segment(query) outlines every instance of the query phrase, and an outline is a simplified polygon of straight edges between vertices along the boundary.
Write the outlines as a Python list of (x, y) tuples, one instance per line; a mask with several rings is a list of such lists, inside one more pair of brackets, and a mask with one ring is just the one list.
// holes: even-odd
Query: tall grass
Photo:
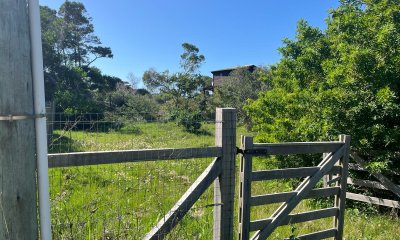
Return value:
[[(54, 239), (141, 239), (168, 211), (213, 159), (191, 159), (157, 162), (131, 163), (50, 169), (52, 229)], [(203, 131), (199, 134), (185, 132), (175, 124), (154, 122), (129, 125), (117, 131), (100, 132), (86, 131), (70, 131), (56, 130), (49, 150), (54, 152), (114, 150), (214, 146), (214, 124), (203, 124)], [(356, 209), (347, 209), (345, 217), (345, 239), (400, 239), (399, 220), (391, 215), (368, 214)], [(168, 237), (168, 239), (212, 239), (213, 215), (213, 192), (212, 188), (207, 191)], [(319, 230), (330, 228), (334, 219), (329, 218), (316, 221), (279, 227), (270, 239), (281, 239)], [(257, 194), (290, 191), (296, 187), (296, 181), (270, 181), (253, 184), (252, 195)], [(303, 200), (294, 211), (299, 212), (330, 206), (334, 202), (324, 201)], [(269, 217), (277, 207), (277, 203), (269, 205), (252, 208), (252, 220)], [(255, 158), (254, 165), (256, 169), (276, 168), (276, 158)], [(241, 134), (252, 135), (242, 127), (238, 127), (237, 146)]]

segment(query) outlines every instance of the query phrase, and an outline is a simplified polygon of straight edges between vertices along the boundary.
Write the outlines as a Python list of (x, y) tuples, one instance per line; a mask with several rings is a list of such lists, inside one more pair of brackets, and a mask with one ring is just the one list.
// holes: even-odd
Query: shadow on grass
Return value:
[(213, 135), (210, 131), (203, 129), (201, 129), (196, 131), (190, 132), (192, 133), (199, 136), (211, 136)]
[(134, 124), (128, 124), (124, 126), (117, 130), (116, 131), (123, 134), (133, 134), (137, 135), (142, 134), (142, 130), (137, 126)]
[(48, 140), (49, 144), (48, 149), (49, 153), (59, 153), (78, 152), (83, 151), (83, 150), (78, 143), (69, 137), (67, 135), (68, 133), (65, 135), (61, 135), (56, 133), (52, 133)]

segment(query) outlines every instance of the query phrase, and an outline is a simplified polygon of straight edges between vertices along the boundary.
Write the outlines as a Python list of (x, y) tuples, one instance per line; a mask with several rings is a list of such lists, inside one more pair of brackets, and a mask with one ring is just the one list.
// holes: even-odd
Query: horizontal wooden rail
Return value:
[[(324, 209), (316, 210), (305, 212), (294, 214), (289, 214), (286, 218), (280, 225), (280, 226), (285, 225), (303, 222), (315, 220), (323, 218), (332, 217), (336, 215), (338, 211), (338, 208), (331, 207), (333, 208), (328, 208)], [(273, 218), (267, 218), (269, 219), (264, 219), (253, 221), (250, 222), (250, 231), (254, 231), (263, 229), (266, 225), (271, 223), (272, 219)]]
[(48, 154), (49, 168), (79, 166), (103, 164), (108, 164), (130, 162), (165, 160), (184, 159), (197, 158), (220, 157), (222, 156), (222, 147), (205, 147), (203, 148), (181, 148), (159, 149), (132, 150), (110, 151), (84, 152), (80, 152), (56, 154)]
[(251, 181), (261, 181), (277, 179), (288, 178), (306, 177), (312, 175), (320, 169), (319, 167), (302, 167), (300, 168), (289, 168), (285, 169), (269, 170), (256, 171), (252, 172), (251, 177)]
[[(256, 171), (252, 172), (251, 177), (251, 181), (261, 181), (277, 179), (290, 178), (298, 178), (311, 176), (315, 173), (321, 168), (318, 167), (302, 167), (298, 168), (288, 168), (284, 169), (268, 170)], [(333, 166), (331, 170), (331, 171), (328, 172), (331, 174), (338, 174), (340, 170), (340, 166)]]
[(396, 208), (400, 209), (400, 202), (398, 201), (391, 200), (374, 197), (368, 196), (363, 195), (349, 192), (346, 193), (346, 198), (349, 199), (378, 205), (389, 207)]
[[(253, 195), (250, 199), (250, 205), (253, 206), (257, 206), (267, 204), (278, 203), (287, 201), (292, 197), (298, 193), (294, 191), (290, 192), (285, 192), (270, 194), (254, 196)], [(329, 187), (325, 188), (319, 188), (311, 190), (304, 198), (307, 199), (311, 198), (326, 197), (333, 196), (339, 194), (340, 187)]]
[(345, 143), (337, 141), (335, 142), (302, 142), (280, 143), (255, 143), (252, 148), (248, 153), (254, 156), (269, 155), (277, 155), (300, 154), (307, 154), (320, 153), (335, 152)]
[[(337, 230), (334, 228), (330, 228), (332, 229), (323, 230), (316, 232), (299, 236), (296, 237), (296, 239), (303, 240), (309, 240), (322, 239), (331, 238), (336, 236)], [(287, 240), (286, 238), (285, 240)]]

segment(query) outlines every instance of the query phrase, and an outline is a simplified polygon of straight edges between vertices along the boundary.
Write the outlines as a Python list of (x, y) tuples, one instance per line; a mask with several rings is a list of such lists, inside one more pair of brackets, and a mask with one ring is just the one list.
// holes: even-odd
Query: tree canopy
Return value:
[(85, 7), (82, 3), (73, 1), (65, 1), (57, 11), (46, 6), (41, 6), (42, 37), (43, 41), (44, 68), (46, 91), (46, 101), (55, 101), (56, 111), (71, 114), (83, 112), (88, 113), (99, 113), (104, 117), (113, 121), (122, 121), (123, 118), (149, 120), (163, 116), (164, 118), (176, 120), (188, 130), (195, 132), (199, 130), (200, 126), (199, 119), (206, 109), (205, 87), (211, 83), (210, 78), (200, 74), (199, 69), (205, 60), (205, 56), (199, 53), (199, 48), (189, 43), (182, 43), (183, 52), (180, 58), (180, 65), (183, 70), (173, 74), (168, 71), (158, 72), (153, 69), (147, 70), (143, 76), (143, 82), (150, 91), (143, 89), (136, 89), (138, 80), (132, 73), (128, 74), (126, 82), (119, 78), (102, 74), (101, 70), (91, 64), (100, 58), (113, 58), (112, 48), (103, 46), (99, 37), (95, 34), (92, 19), (87, 12)]
[(94, 33), (94, 27), (92, 23), (92, 18), (87, 15), (86, 9), (83, 3), (66, 1), (61, 6), (58, 12), (62, 35), (60, 47), (68, 63), (80, 66), (80, 67), (84, 65), (89, 66), (92, 62), (101, 57), (106, 57), (111, 58), (114, 57), (110, 48), (101, 46), (101, 41)]
[(99, 38), (94, 33), (94, 28), (91, 17), (89, 17), (83, 4), (79, 2), (69, 1), (65, 1), (60, 7), (58, 11), (52, 9), (46, 6), (41, 6), (40, 10), (41, 16), (44, 68), (46, 91), (46, 100), (56, 101), (56, 110), (60, 112), (102, 112), (106, 109), (103, 97), (109, 92), (115, 90), (118, 84), (123, 82), (119, 78), (103, 75), (98, 68), (89, 66), (97, 59), (102, 57), (113, 58), (111, 48), (102, 46)]
[(258, 79), (263, 76), (267, 73), (264, 68), (260, 67), (255, 68), (255, 71), (251, 71), (246, 67), (242, 67), (234, 70), (221, 82), (221, 84), (214, 88), (214, 94), (213, 99), (215, 107), (232, 107), (237, 109), (237, 114), (239, 122), (245, 123), (249, 121), (248, 117), (246, 113), (243, 108), (249, 99), (257, 99), (259, 92), (267, 90), (267, 85), (263, 82)]
[(276, 64), (269, 67), (268, 72), (262, 79), (272, 88), (264, 92), (247, 106), (247, 110), (253, 121), (254, 129), (260, 133), (258, 140), (271, 142), (282, 141), (295, 141), (328, 140), (336, 139), (339, 133), (351, 134), (353, 148), (377, 165), (394, 167), (399, 165), (400, 121), (400, 101), (399, 97), (400, 77), (400, 0), (342, 0), (338, 8), (331, 10), (327, 19), (327, 27), (325, 31), (313, 27), (303, 20), (298, 23), (295, 40), (284, 39), (283, 46), (279, 50), (283, 58)]
[(175, 73), (171, 73), (167, 70), (162, 72), (159, 72), (152, 68), (151, 68), (144, 72), (142, 79), (147, 88), (160, 95), (164, 102), (165, 111), (169, 113), (169, 119), (176, 119), (188, 130), (194, 132), (198, 131), (201, 126), (199, 123), (200, 118), (205, 112), (207, 106), (206, 99), (205, 87), (211, 84), (210, 77), (203, 76), (199, 73), (199, 69), (206, 58), (201, 54), (199, 54), (199, 50), (195, 45), (188, 43), (182, 43), (183, 52), (180, 57), (180, 63), (182, 71)]

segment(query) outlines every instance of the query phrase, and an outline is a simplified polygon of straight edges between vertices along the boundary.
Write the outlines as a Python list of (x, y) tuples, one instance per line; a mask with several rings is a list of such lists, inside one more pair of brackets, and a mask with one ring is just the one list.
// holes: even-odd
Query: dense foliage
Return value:
[(103, 76), (99, 69), (90, 66), (95, 60), (101, 57), (113, 57), (110, 47), (103, 47), (99, 39), (94, 33), (94, 27), (82, 3), (66, 1), (61, 6), (58, 12), (45, 6), (41, 7), (41, 16), (43, 48), (45, 76), (46, 90), (46, 100), (56, 100), (57, 110), (61, 112), (98, 112), (103, 108), (101, 99), (97, 99), (98, 95), (114, 90), (117, 84), (122, 81), (116, 77)]
[(41, 6), (41, 18), (44, 62), (46, 93), (46, 101), (55, 101), (55, 111), (68, 114), (83, 113), (94, 113), (102, 115), (108, 120), (117, 121), (121, 120), (122, 112), (130, 112), (129, 118), (149, 120), (156, 118), (158, 113), (158, 105), (152, 96), (142, 89), (135, 89), (135, 78), (132, 74), (128, 75), (128, 81), (124, 81), (119, 78), (102, 74), (101, 70), (90, 65), (100, 58), (113, 58), (111, 47), (103, 47), (99, 37), (95, 35), (91, 17), (87, 13), (84, 5), (79, 2), (65, 1), (57, 11), (45, 6)]
[(113, 58), (111, 47), (103, 47), (99, 37), (95, 35), (91, 17), (87, 13), (85, 7), (82, 3), (73, 1), (65, 1), (57, 11), (45, 6), (41, 7), (42, 34), (46, 91), (46, 100), (55, 102), (56, 112), (68, 113), (69, 117), (77, 113), (94, 113), (99, 114), (106, 120), (117, 122), (122, 122), (128, 119), (139, 119), (148, 121), (161, 118), (175, 120), (187, 130), (193, 132), (198, 132), (201, 126), (200, 122), (206, 114), (207, 102), (205, 87), (210, 85), (210, 78), (200, 74), (199, 69), (205, 60), (204, 56), (199, 54), (199, 50), (195, 45), (188, 43), (182, 43), (183, 51), (180, 60), (181, 72), (170, 74), (168, 70), (160, 73), (151, 68), (143, 74), (143, 82), (149, 90), (135, 88), (138, 80), (133, 74), (128, 74), (126, 82), (119, 78), (102, 74), (101, 70), (90, 65), (99, 58)]
[(237, 113), (238, 119), (240, 123), (250, 123), (249, 119), (246, 113), (243, 108), (249, 99), (256, 99), (259, 93), (268, 89), (267, 83), (259, 80), (260, 76), (263, 76), (268, 73), (263, 68), (259, 67), (253, 71), (249, 71), (248, 67), (239, 67), (231, 72), (228, 77), (221, 82), (221, 84), (215, 87), (213, 99), (213, 105), (216, 107), (231, 107), (237, 109)]
[(400, 77), (400, 0), (342, 0), (339, 7), (330, 11), (325, 32), (310, 26), (304, 20), (298, 23), (296, 36), (294, 40), (285, 39), (283, 47), (279, 49), (283, 57), (277, 64), (270, 67), (263, 80), (270, 85), (271, 89), (262, 93), (257, 100), (253, 101), (247, 106), (247, 110), (252, 119), (259, 140), (272, 142), (281, 141), (337, 140), (337, 135), (341, 133), (352, 135), (352, 147), (363, 155), (375, 166), (395, 168), (399, 166), (400, 120), (400, 101), (399, 97)]

